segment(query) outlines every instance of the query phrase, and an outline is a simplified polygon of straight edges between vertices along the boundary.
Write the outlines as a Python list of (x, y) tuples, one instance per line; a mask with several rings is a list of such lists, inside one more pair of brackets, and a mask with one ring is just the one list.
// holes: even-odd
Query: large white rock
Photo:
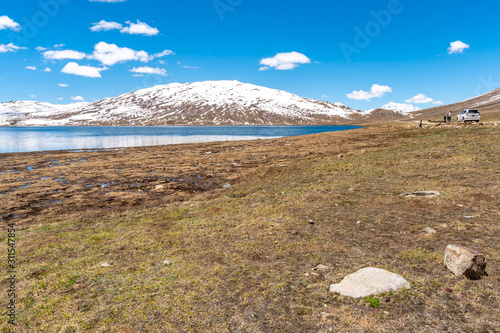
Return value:
[(330, 292), (336, 292), (342, 295), (357, 298), (369, 296), (397, 290), (403, 288), (410, 288), (410, 283), (400, 276), (394, 273), (381, 269), (369, 267), (358, 270), (352, 274), (345, 277), (340, 283), (330, 285)]

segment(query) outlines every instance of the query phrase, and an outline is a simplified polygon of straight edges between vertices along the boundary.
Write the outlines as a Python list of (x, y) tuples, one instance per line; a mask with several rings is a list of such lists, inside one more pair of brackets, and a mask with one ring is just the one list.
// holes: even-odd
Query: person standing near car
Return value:
[(445, 123), (447, 122), (447, 118), (446, 114), (443, 114), (443, 118)]
[(450, 110), (448, 114), (448, 120), (447, 118), (448, 122), (451, 122), (452, 113)]

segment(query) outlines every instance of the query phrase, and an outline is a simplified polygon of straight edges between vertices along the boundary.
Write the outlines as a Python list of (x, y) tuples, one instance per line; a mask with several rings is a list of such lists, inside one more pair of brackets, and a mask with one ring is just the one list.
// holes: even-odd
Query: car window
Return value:
[(478, 110), (471, 110), (470, 109), (469, 114), (477, 114), (478, 112)]

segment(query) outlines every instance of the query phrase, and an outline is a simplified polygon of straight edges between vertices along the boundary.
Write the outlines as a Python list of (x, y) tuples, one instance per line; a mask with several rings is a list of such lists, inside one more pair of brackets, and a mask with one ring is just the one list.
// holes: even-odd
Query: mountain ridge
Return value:
[(7, 126), (51, 125), (285, 125), (345, 123), (359, 117), (359, 111), (343, 106), (298, 96), (287, 92), (231, 80), (226, 81), (204, 81), (184, 84), (174, 83), (147, 88), (85, 104), (81, 103), (65, 105), (60, 105), (41, 102), (20, 102), (0, 103), (0, 125)]

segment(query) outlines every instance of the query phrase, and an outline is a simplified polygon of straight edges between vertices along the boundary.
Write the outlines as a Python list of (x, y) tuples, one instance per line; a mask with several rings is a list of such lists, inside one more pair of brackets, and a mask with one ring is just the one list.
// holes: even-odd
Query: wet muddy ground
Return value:
[[(57, 151), (5, 154), (0, 154), (0, 217), (5, 221), (15, 218), (20, 223), (31, 223), (56, 216), (71, 214), (93, 215), (136, 208), (145, 208), (175, 202), (184, 201), (196, 195), (218, 195), (227, 188), (258, 170), (269, 167), (285, 167), (298, 159), (309, 158), (313, 155), (341, 153), (383, 145), (390, 138), (400, 137), (407, 129), (384, 134), (384, 127), (351, 130), (348, 136), (334, 132), (316, 135), (266, 140), (242, 141), (148, 147)], [(367, 135), (376, 138), (372, 141), (363, 140)]]

